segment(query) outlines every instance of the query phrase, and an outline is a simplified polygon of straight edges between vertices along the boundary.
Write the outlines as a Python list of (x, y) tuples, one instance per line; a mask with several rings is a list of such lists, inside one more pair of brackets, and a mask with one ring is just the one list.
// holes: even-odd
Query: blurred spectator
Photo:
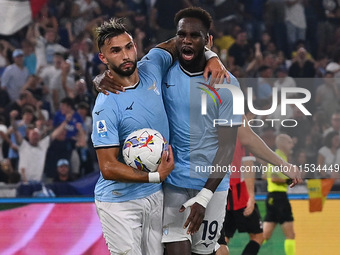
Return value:
[(219, 49), (220, 51), (225, 50), (228, 52), (229, 48), (234, 44), (236, 36), (242, 29), (239, 25), (231, 23), (227, 24), (229, 25), (219, 28), (221, 29), (217, 31), (217, 34), (214, 39), (214, 45), (216, 45)]
[(253, 51), (248, 41), (247, 34), (245, 31), (240, 31), (237, 35), (234, 44), (229, 48), (228, 55), (228, 65), (231, 67), (235, 65), (245, 68), (248, 63), (253, 59), (254, 55)]
[(19, 182), (21, 178), (20, 174), (16, 171), (14, 171), (11, 165), (11, 163), (9, 159), (4, 159), (0, 161), (0, 182), (6, 183), (9, 184), (14, 184)]
[(261, 51), (264, 52), (264, 51), (268, 51), (269, 44), (273, 41), (272, 40), (270, 33), (266, 31), (263, 31), (261, 35), (260, 42), (259, 42), (261, 47)]
[(304, 149), (302, 149), (298, 151), (295, 154), (295, 156), (293, 160), (293, 163), (298, 166), (305, 166), (303, 165), (307, 163), (307, 158), (306, 153)]
[[(281, 88), (292, 88), (296, 87), (296, 83), (294, 79), (292, 77), (288, 76), (288, 71), (286, 67), (284, 66), (280, 66), (276, 71), (277, 76), (277, 80), (274, 83), (274, 87), (278, 88), (278, 92), (282, 91), (281, 90)], [(292, 95), (291, 93), (290, 95)]]
[(80, 175), (82, 175), (87, 174), (93, 172), (93, 158), (94, 152), (92, 148), (92, 143), (90, 138), (92, 131), (92, 118), (89, 113), (90, 108), (88, 104), (84, 102), (82, 102), (77, 105), (77, 111), (82, 118), (83, 122), (84, 142), (82, 143), (78, 143), (78, 152), (80, 160), (80, 171), (79, 169)]
[(48, 3), (45, 3), (40, 10), (35, 20), (35, 22), (39, 23), (39, 25), (43, 30), (45, 33), (48, 29), (52, 29), (56, 32), (58, 32), (58, 23), (57, 19), (52, 13), (49, 8)]
[(28, 79), (24, 86), (22, 87), (21, 91), (28, 91), (32, 94), (33, 98), (37, 98), (41, 100), (42, 100), (44, 93), (44, 89), (42, 83), (42, 79), (39, 77), (35, 75), (31, 75)]
[(142, 13), (137, 12), (134, 16), (133, 23), (135, 28), (134, 31), (134, 36), (132, 36), (136, 39), (137, 49), (138, 58), (141, 59), (154, 45), (153, 34), (151, 29), (148, 25), (148, 21), (146, 16)]
[(293, 47), (298, 40), (305, 40), (306, 32), (306, 19), (303, 4), (301, 0), (285, 0), (286, 5), (285, 12), (285, 17), (287, 32), (288, 42), (290, 47), (290, 51), (292, 51)]
[(338, 109), (339, 105), (338, 106), (338, 101), (340, 98), (340, 93), (339, 88), (334, 79), (334, 74), (331, 72), (326, 72), (326, 73), (323, 80), (325, 82), (317, 88), (315, 99), (315, 103), (316, 107), (317, 107), (326, 113), (326, 119), (328, 123), (330, 119), (331, 119), (331, 117), (336, 110)]
[(259, 67), (263, 65), (264, 61), (263, 55), (261, 51), (260, 43), (255, 43), (255, 56), (252, 60), (248, 65), (245, 71), (246, 71), (247, 75), (250, 77), (256, 76), (257, 70), (258, 72)]
[(322, 140), (320, 136), (320, 134), (316, 133), (313, 131), (313, 127), (311, 133), (306, 136), (304, 148), (306, 152), (307, 160), (308, 163), (312, 164), (316, 164), (317, 162), (317, 158), (318, 150), (322, 144)]
[(61, 75), (61, 67), (64, 60), (63, 54), (57, 52), (54, 55), (53, 61), (53, 65), (49, 65), (45, 67), (38, 70), (37, 75), (38, 76), (42, 79), (42, 84), (43, 82), (45, 92), (44, 95), (44, 99), (48, 102), (51, 107), (51, 112), (54, 112), (54, 105), (52, 97), (53, 97), (52, 93), (53, 89), (53, 78)]
[(264, 101), (271, 101), (272, 97), (273, 77), (273, 70), (268, 66), (261, 66), (258, 71), (259, 74), (257, 86), (257, 95), (256, 93), (257, 100)]
[(86, 103), (89, 107), (88, 111), (92, 107), (94, 100), (93, 95), (88, 91), (88, 87), (86, 84), (85, 80), (81, 78), (75, 82), (75, 92), (74, 90), (75, 95), (74, 99), (74, 103), (76, 106), (81, 103)]
[(98, 3), (100, 6), (101, 11), (103, 16), (110, 17), (119, 17), (116, 15), (117, 9), (118, 9), (116, 5), (117, 5), (117, 1), (115, 0), (99, 0)]
[(294, 59), (292, 64), (289, 69), (289, 76), (293, 77), (294, 78), (299, 78), (295, 80), (297, 85), (297, 87), (301, 87), (306, 89), (310, 91), (311, 95), (311, 100), (305, 104), (306, 108), (312, 113), (314, 112), (315, 106), (314, 104), (315, 96), (314, 80), (308, 79), (309, 78), (314, 78), (316, 73), (314, 65), (312, 61), (308, 60), (307, 55), (306, 49), (302, 47), (298, 49), (296, 58)]
[(332, 173), (333, 173), (335, 168), (335, 164), (340, 164), (340, 137), (338, 132), (332, 131), (334, 132), (329, 132), (326, 136), (324, 141), (324, 145), (318, 152), (318, 157), (317, 166), (322, 170), (318, 173), (320, 173), (320, 177), (324, 178), (328, 178), (332, 177)]
[(69, 165), (69, 161), (66, 159), (59, 159), (57, 163), (57, 172), (55, 177), (53, 181), (56, 182), (67, 182), (74, 181), (75, 179), (70, 171)]
[(265, 29), (265, 27), (263, 19), (265, 8), (265, 7), (267, 0), (241, 0), (243, 1), (239, 1), (243, 4), (243, 8), (241, 7), (243, 11), (242, 15), (244, 20), (245, 26), (246, 26), (248, 31), (249, 39), (254, 42), (258, 42), (260, 40), (261, 36), (261, 35)]
[(295, 142), (294, 150), (298, 150), (304, 148), (306, 136), (310, 133), (311, 127), (311, 120), (307, 118), (304, 114), (299, 108), (294, 106), (293, 111), (293, 116), (290, 118), (294, 120), (299, 124), (292, 128), (286, 127), (282, 127), (281, 130), (284, 133), (286, 133), (292, 137)]
[(3, 146), (4, 141), (7, 141), (7, 126), (5, 124), (5, 119), (4, 117), (0, 115), (0, 161), (2, 161), (4, 159)]
[(53, 57), (56, 52), (63, 53), (69, 52), (68, 50), (60, 44), (58, 42), (57, 33), (53, 28), (48, 28), (43, 34), (39, 31), (40, 25), (36, 23), (31, 25), (27, 31), (27, 35), (26, 36), (29, 41), (35, 46), (35, 52), (37, 59), (37, 64), (36, 66), (37, 70), (48, 65), (53, 65)]
[(326, 116), (325, 112), (321, 110), (317, 110), (313, 115), (312, 117), (313, 125), (311, 132), (314, 136), (321, 136), (321, 141), (319, 141), (318, 146), (319, 147), (321, 147), (323, 140), (322, 135), (323, 137), (323, 134), (330, 126), (329, 122), (327, 122)]
[(230, 21), (239, 20), (240, 10), (240, 8), (239, 1), (229, 0), (220, 0), (216, 1), (213, 1), (214, 8), (214, 12), (212, 14), (213, 18), (217, 21), (223, 24)]
[(278, 135), (281, 131), (281, 123), (286, 119), (292, 119), (294, 116), (294, 109), (292, 105), (291, 104), (287, 104), (285, 105), (286, 109), (286, 113), (284, 116), (282, 113), (281, 95), (282, 94), (278, 92), (278, 103), (275, 111), (266, 118), (269, 119), (274, 119), (273, 125), (275, 129), (275, 134)]
[(73, 18), (75, 19), (73, 25), (74, 23), (74, 33), (76, 36), (80, 34), (84, 29), (87, 23), (89, 22), (96, 17), (100, 16), (101, 14), (101, 10), (99, 5), (96, 1), (92, 0), (76, 0), (74, 3), (72, 13)]
[(327, 134), (334, 131), (338, 132), (340, 136), (340, 111), (337, 111), (333, 113), (331, 117), (331, 127), (327, 128), (326, 130), (322, 130), (323, 132), (323, 137), (326, 137)]
[(17, 112), (12, 112), (11, 116), (12, 120), (14, 133), (18, 142), (19, 161), (19, 165), (18, 169), (21, 174), (22, 180), (24, 182), (28, 182), (33, 181), (40, 182), (42, 181), (44, 166), (47, 150), (51, 140), (54, 140), (57, 135), (63, 130), (63, 127), (56, 128), (50, 136), (42, 137), (39, 130), (33, 126), (28, 129), (27, 134), (27, 140), (23, 138), (22, 134), (18, 131), (18, 127), (15, 123), (15, 119)]
[(20, 92), (19, 97), (18, 99), (8, 104), (7, 105), (5, 108), (5, 112), (4, 116), (5, 116), (6, 125), (9, 126), (10, 124), (10, 117), (9, 115), (12, 110), (14, 110), (18, 111), (17, 121), (18, 120), (22, 118), (22, 111), (24, 107), (24, 106), (33, 104), (33, 96), (31, 92), (27, 91), (22, 91), (24, 92)]
[(60, 124), (61, 128), (62, 126), (62, 131), (57, 135), (53, 141), (51, 141), (50, 145), (47, 152), (45, 163), (44, 172), (45, 177), (45, 182), (51, 182), (55, 176), (55, 174), (57, 170), (56, 168), (57, 162), (60, 158), (64, 158), (70, 160), (73, 150), (73, 144), (71, 144), (70, 140), (66, 139), (66, 135), (67, 131), (66, 128), (67, 122), (65, 121)]
[(34, 51), (34, 47), (30, 41), (26, 40), (25, 40), (21, 43), (24, 55), (24, 64), (25, 66), (28, 70), (30, 75), (32, 75), (36, 74), (37, 59)]
[(320, 55), (315, 63), (316, 75), (317, 78), (323, 78), (326, 73), (326, 66), (327, 66), (329, 62), (329, 58), (325, 55)]
[(164, 0), (156, 0), (154, 5), (151, 11), (151, 18), (150, 16), (151, 27), (153, 30), (156, 38), (156, 42), (162, 42), (171, 38), (176, 34), (176, 30), (174, 22), (174, 18), (176, 13), (180, 10), (186, 7), (185, 0), (172, 1)]
[(295, 47), (293, 51), (291, 53), (291, 57), (293, 61), (297, 58), (298, 52), (300, 48), (304, 48), (306, 51), (306, 58), (312, 62), (314, 63), (315, 61), (311, 53), (309, 53), (306, 49), (306, 44), (305, 40), (297, 40), (294, 45), (295, 45)]
[(61, 100), (62, 99), (66, 97), (74, 98), (75, 94), (75, 79), (73, 74), (71, 70), (71, 65), (70, 63), (67, 59), (66, 61), (62, 61), (60, 69), (62, 71), (55, 73), (51, 81), (51, 91), (53, 103), (52, 111), (54, 112), (58, 110), (59, 108), (59, 104)]
[(339, 47), (334, 53), (333, 57), (333, 61), (327, 64), (326, 69), (326, 71), (332, 72), (334, 74), (334, 78), (336, 79), (337, 84), (340, 84), (340, 44), (337, 46)]
[(263, 57), (263, 61), (262, 65), (268, 66), (272, 68), (272, 70), (274, 70), (278, 68), (278, 66), (279, 62), (278, 64), (276, 53), (268, 52), (270, 51), (266, 51), (262, 53)]
[(7, 106), (11, 103), (11, 101), (8, 94), (7, 90), (0, 88), (0, 115), (5, 116), (7, 115), (5, 114), (7, 114), (5, 110)]
[(11, 125), (9, 128), (8, 133), (10, 136), (10, 141), (8, 141), (10, 145), (10, 148), (8, 153), (8, 157), (11, 161), (11, 165), (13, 166), (14, 170), (18, 170), (18, 163), (19, 159), (18, 148), (18, 143), (17, 138), (15, 134), (16, 132), (20, 133), (22, 137), (26, 137), (26, 132), (28, 127), (33, 125), (34, 121), (34, 111), (32, 107), (30, 106), (26, 106), (22, 111), (22, 117), (20, 120), (16, 120), (19, 115), (19, 112), (13, 109), (10, 113), (10, 121)]
[(86, 81), (92, 81), (92, 61), (94, 57), (94, 46), (93, 42), (90, 38), (86, 37), (85, 38), (81, 40), (78, 53), (79, 55), (78, 60), (82, 76), (84, 76)]
[(67, 131), (66, 136), (66, 138), (73, 142), (72, 143), (74, 146), (76, 142), (76, 137), (78, 133), (77, 129), (76, 124), (79, 123), (83, 126), (83, 121), (81, 117), (74, 109), (74, 103), (72, 99), (68, 97), (66, 97), (60, 101), (60, 109), (55, 115), (53, 121), (53, 125), (55, 128), (61, 124), (61, 123), (66, 122), (66, 126), (65, 127)]
[(8, 51), (14, 51), (14, 48), (8, 41), (4, 40), (0, 40), (0, 78), (6, 66), (9, 65), (10, 62), (8, 58)]
[(267, 2), (267, 6), (265, 16), (265, 21), (266, 27), (268, 31), (271, 35), (273, 41), (279, 50), (283, 51), (284, 52), (286, 56), (290, 58), (290, 53), (287, 46), (286, 26), (285, 23), (285, 0), (270, 0)]
[(6, 89), (11, 100), (12, 101), (16, 101), (19, 97), (20, 91), (21, 89), (25, 84), (29, 76), (29, 74), (28, 70), (24, 65), (24, 54), (22, 50), (20, 49), (15, 49), (12, 54), (13, 59), (14, 63), (6, 67), (3, 74), (1, 78), (1, 85), (2, 89)]

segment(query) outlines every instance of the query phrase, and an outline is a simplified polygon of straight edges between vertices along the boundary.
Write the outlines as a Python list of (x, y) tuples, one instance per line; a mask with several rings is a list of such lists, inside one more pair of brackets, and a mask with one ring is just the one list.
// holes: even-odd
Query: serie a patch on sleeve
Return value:
[(100, 120), (96, 122), (97, 132), (99, 137), (107, 137), (107, 128), (105, 120)]

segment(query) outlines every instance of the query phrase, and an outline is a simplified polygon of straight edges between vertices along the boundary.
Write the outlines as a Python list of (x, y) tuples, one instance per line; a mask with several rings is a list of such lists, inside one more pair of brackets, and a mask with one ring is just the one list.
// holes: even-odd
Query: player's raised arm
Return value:
[[(239, 128), (238, 137), (242, 145), (247, 148), (247, 150), (253, 154), (257, 157), (265, 161), (266, 161), (275, 166), (280, 166), (284, 167), (286, 171), (282, 173), (293, 180), (289, 187), (293, 187), (297, 184), (302, 183), (301, 172), (296, 166), (284, 161), (281, 157), (272, 151), (265, 143), (251, 128), (248, 124), (247, 116), (243, 116), (243, 118), (245, 125), (243, 125)], [(279, 168), (282, 169), (284, 168)]]

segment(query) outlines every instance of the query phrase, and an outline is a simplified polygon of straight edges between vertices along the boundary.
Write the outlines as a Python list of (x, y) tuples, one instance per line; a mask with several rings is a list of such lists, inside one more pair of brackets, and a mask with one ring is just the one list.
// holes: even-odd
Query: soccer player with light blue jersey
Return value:
[(163, 197), (161, 183), (173, 169), (174, 165), (172, 151), (170, 145), (168, 158), (163, 154), (161, 163), (156, 172), (149, 173), (138, 170), (124, 164), (121, 154), (121, 146), (128, 135), (137, 129), (150, 128), (157, 130), (168, 140), (169, 138), (168, 121), (163, 104), (160, 88), (162, 77), (172, 63), (172, 57), (169, 52), (159, 49), (153, 49), (137, 66), (137, 56), (136, 47), (131, 36), (119, 19), (103, 23), (97, 30), (98, 34), (97, 44), (100, 51), (99, 56), (102, 62), (108, 66), (112, 78), (123, 85), (127, 92), (117, 95), (110, 92), (108, 96), (101, 93), (97, 97), (93, 112), (93, 127), (92, 140), (96, 150), (101, 173), (95, 188), (95, 201), (99, 217), (101, 221), (104, 236), (111, 254), (129, 254), (144, 255), (163, 254), (163, 248), (161, 244)]
[[(207, 12), (199, 8), (188, 8), (177, 12), (175, 19), (177, 29), (176, 44), (178, 59), (170, 69), (163, 81), (163, 95), (166, 111), (168, 115), (170, 131), (170, 142), (173, 148), (175, 160), (175, 168), (165, 181), (164, 190), (163, 243), (165, 243), (167, 254), (212, 254), (223, 224), (229, 184), (229, 173), (227, 174), (228, 167), (232, 160), (237, 134), (237, 130), (242, 121), (242, 115), (233, 115), (233, 98), (230, 90), (223, 88), (217, 90), (207, 84), (202, 76), (206, 61), (203, 54), (205, 46), (208, 42), (211, 17)], [(214, 119), (222, 119), (231, 124), (222, 126), (214, 125)], [(231, 85), (239, 87), (239, 82), (231, 75)], [(205, 98), (201, 95), (204, 90), (209, 95)], [(190, 206), (190, 210), (184, 209)]]

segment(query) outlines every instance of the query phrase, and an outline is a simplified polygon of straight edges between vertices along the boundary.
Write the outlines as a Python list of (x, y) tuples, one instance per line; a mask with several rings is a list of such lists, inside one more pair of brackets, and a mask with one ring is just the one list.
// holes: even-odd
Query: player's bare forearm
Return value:
[[(219, 127), (218, 130), (219, 147), (213, 162), (213, 166), (214, 166), (218, 169), (216, 166), (218, 166), (222, 169), (226, 169), (232, 161), (236, 142), (238, 127)], [(211, 173), (204, 187), (214, 192), (226, 174), (226, 171), (215, 171)]]
[[(193, 198), (184, 203), (180, 210), (182, 213), (188, 206), (192, 207), (190, 213), (183, 227), (187, 228), (187, 234), (193, 234), (197, 232), (204, 218), (205, 214), (205, 210), (212, 196), (219, 184), (220, 184), (226, 173), (225, 171), (215, 171), (210, 174), (209, 178), (205, 184), (204, 188)], [(221, 166), (222, 169), (229, 165), (232, 161), (236, 141), (237, 133), (237, 127), (219, 127), (218, 130), (219, 147), (218, 149), (212, 165), (215, 166)]]
[(280, 184), (285, 184), (287, 181), (287, 179), (281, 178), (274, 175), (272, 175), (271, 180), (273, 183)]
[(242, 145), (251, 153), (255, 156), (275, 166), (286, 165), (287, 163), (279, 156), (269, 148), (266, 144), (251, 128), (247, 123), (248, 123), (247, 119), (244, 115), (243, 118), (245, 125), (241, 125), (238, 132), (238, 137)]
[(250, 169), (250, 171), (245, 171), (244, 174), (245, 182), (248, 193), (250, 198), (254, 199), (255, 198), (254, 189), (255, 191), (254, 185), (255, 187), (255, 173), (256, 172), (252, 171), (254, 169), (253, 166), (254, 165), (252, 161), (245, 161), (244, 163), (243, 161), (243, 166), (247, 167), (247, 169)]
[(287, 171), (283, 171), (283, 174), (292, 179), (293, 183), (289, 186), (292, 187), (299, 183), (302, 183), (301, 173), (297, 167), (285, 161), (278, 155), (269, 148), (266, 144), (251, 128), (248, 124), (247, 118), (244, 115), (243, 117), (245, 125), (240, 127), (238, 133), (238, 137), (242, 145), (250, 152), (255, 156), (275, 166), (283, 166), (279, 169), (289, 170)]
[(165, 50), (169, 52), (170, 52), (174, 59), (177, 58), (177, 51), (175, 41), (175, 37), (172, 38), (164, 42), (160, 43), (157, 46), (156, 44), (156, 48), (160, 48)]
[[(149, 173), (131, 167), (125, 164), (118, 161), (117, 159), (119, 152), (118, 146), (113, 148), (101, 148), (96, 150), (99, 164), (99, 167), (104, 179), (108, 180), (112, 180), (120, 182), (125, 182), (146, 183), (150, 182), (149, 177)], [(159, 176), (160, 181), (163, 181), (170, 173), (174, 167), (174, 162), (172, 150), (169, 145), (169, 154), (168, 158), (164, 152), (163, 154), (161, 163), (158, 170)]]
[(144, 183), (148, 182), (148, 173), (133, 168), (122, 163), (117, 160), (117, 157), (119, 152), (119, 148), (101, 148), (96, 150), (99, 164), (99, 167), (104, 179), (108, 180), (112, 180), (122, 182), (137, 182)]

